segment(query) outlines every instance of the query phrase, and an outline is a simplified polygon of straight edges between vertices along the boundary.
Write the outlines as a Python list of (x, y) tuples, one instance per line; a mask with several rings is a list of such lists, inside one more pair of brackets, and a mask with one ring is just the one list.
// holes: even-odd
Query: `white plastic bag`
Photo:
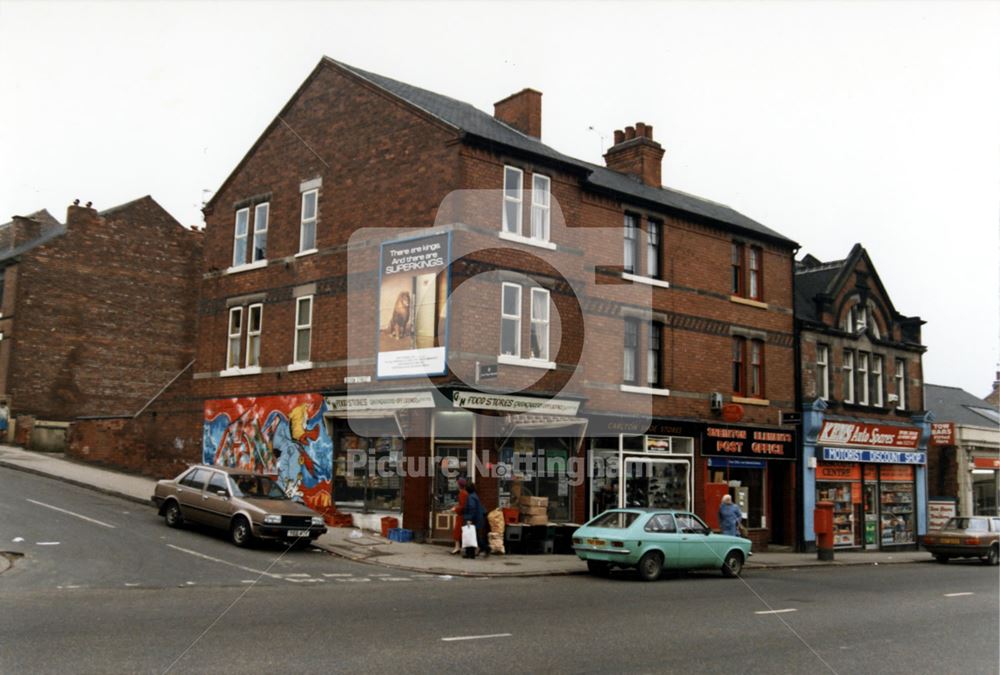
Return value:
[(462, 547), (478, 547), (477, 528), (472, 524), (465, 524), (462, 528)]

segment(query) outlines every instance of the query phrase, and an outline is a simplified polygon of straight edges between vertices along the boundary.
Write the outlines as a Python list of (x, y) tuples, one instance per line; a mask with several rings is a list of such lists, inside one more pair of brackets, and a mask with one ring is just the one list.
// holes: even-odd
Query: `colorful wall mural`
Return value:
[(202, 460), (205, 464), (244, 468), (256, 473), (275, 474), (289, 498), (300, 500), (320, 513), (331, 511), (332, 443), (322, 418), (326, 409), (324, 398), (317, 394), (297, 394), (298, 395), (224, 399), (207, 401), (205, 405)]

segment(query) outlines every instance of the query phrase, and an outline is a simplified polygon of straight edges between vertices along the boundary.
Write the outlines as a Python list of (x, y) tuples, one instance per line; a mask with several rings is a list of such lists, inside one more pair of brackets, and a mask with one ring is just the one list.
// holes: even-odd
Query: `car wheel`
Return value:
[(986, 564), (994, 566), (1000, 564), (1000, 546), (995, 545), (990, 548), (988, 553), (984, 560)]
[(743, 567), (743, 557), (741, 553), (737, 551), (730, 551), (725, 558), (721, 570), (724, 577), (731, 578), (739, 577)]
[(171, 501), (164, 510), (164, 517), (166, 525), (173, 528), (179, 528), (183, 523), (183, 517), (177, 503), (173, 501)]
[(239, 547), (246, 547), (251, 544), (253, 537), (249, 522), (243, 517), (238, 517), (233, 522), (230, 529), (230, 536), (232, 543)]
[(655, 581), (660, 577), (663, 561), (661, 554), (652, 550), (643, 555), (639, 562), (637, 567), (640, 577), (645, 581)]
[(609, 575), (610, 571), (610, 566), (607, 562), (592, 560), (588, 560), (587, 563), (588, 572), (593, 575), (605, 577)]
[(936, 554), (935, 556), (934, 554), (934, 559), (939, 563), (944, 564), (948, 563), (949, 559), (949, 557), (945, 555), (940, 554)]

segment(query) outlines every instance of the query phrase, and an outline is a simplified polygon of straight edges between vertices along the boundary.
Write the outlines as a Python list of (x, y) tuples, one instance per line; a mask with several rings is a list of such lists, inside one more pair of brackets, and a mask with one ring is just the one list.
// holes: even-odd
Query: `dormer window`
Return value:
[(858, 302), (852, 305), (848, 310), (841, 323), (841, 329), (846, 332), (858, 335), (868, 332), (876, 339), (881, 339), (881, 333), (878, 322), (876, 321), (873, 304), (870, 300), (864, 307)]

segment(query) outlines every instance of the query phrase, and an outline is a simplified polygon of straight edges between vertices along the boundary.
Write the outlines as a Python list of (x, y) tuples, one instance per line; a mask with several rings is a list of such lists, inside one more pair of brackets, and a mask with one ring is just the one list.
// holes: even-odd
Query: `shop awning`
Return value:
[(370, 411), (331, 411), (326, 413), (326, 417), (350, 421), (363, 421), (368, 420), (375, 421), (380, 420), (387, 421), (391, 421), (399, 432), (401, 438), (405, 439), (406, 435), (404, 431), (397, 411), (389, 410), (374, 410)]
[(561, 429), (568, 429), (573, 436), (577, 437), (577, 451), (582, 442), (588, 423), (587, 418), (561, 415), (550, 415), (526, 413), (510, 414), (505, 416), (501, 434), (501, 445), (507, 441), (511, 436), (521, 432), (528, 432), (551, 431)]

